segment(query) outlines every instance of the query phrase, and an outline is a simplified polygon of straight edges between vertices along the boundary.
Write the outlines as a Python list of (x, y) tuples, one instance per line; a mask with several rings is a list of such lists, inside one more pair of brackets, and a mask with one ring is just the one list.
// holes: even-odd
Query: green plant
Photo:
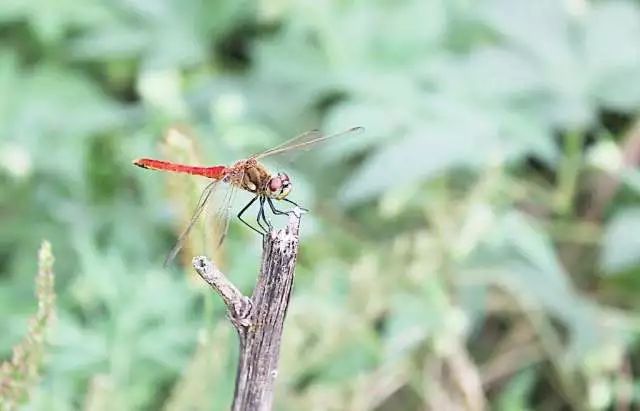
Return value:
[(46, 335), (49, 330), (54, 319), (55, 311), (55, 298), (53, 264), (54, 260), (50, 244), (45, 241), (41, 246), (38, 256), (38, 273), (36, 279), (36, 295), (38, 302), (38, 310), (29, 322), (29, 329), (24, 339), (13, 348), (11, 360), (0, 364), (0, 409), (9, 411), (17, 408), (28, 401), (30, 392), (37, 383), (43, 361), (45, 349)]
[[(291, 196), (312, 210), (304, 219), (297, 282), (285, 333), (277, 399), (279, 410), (418, 409), (459, 405), (471, 410), (470, 397), (498, 409), (600, 409), (636, 406), (639, 269), (638, 232), (640, 71), (640, 10), (636, 1), (417, 0), (235, 1), (126, 0), (107, 3), (65, 1), (52, 8), (46, 2), (10, 0), (0, 4), (0, 219), (0, 353), (8, 359), (30, 312), (32, 251), (44, 236), (56, 244), (59, 319), (49, 364), (28, 406), (34, 409), (99, 408), (103, 397), (120, 409), (203, 408), (223, 409), (231, 395), (233, 344), (221, 329), (223, 309), (214, 299), (204, 297), (183, 266), (165, 271), (159, 267), (199, 194), (201, 180), (150, 175), (129, 165), (134, 157), (153, 156), (212, 164), (232, 162), (310, 128), (334, 131), (361, 124), (367, 132), (312, 151), (301, 162), (268, 164), (289, 173), (294, 184)], [(215, 258), (246, 292), (254, 280), (261, 242), (234, 222), (226, 244)], [(188, 125), (193, 138), (186, 144), (166, 145), (162, 133), (174, 122)], [(197, 252), (213, 255), (200, 231), (189, 242), (182, 264)], [(210, 377), (212, 392), (195, 384)], [(197, 366), (200, 357), (214, 362), (211, 368)]]

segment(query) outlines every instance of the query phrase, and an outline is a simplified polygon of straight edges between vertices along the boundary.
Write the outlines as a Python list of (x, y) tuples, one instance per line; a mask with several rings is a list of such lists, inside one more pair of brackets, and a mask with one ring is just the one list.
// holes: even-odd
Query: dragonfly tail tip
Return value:
[(139, 167), (143, 168), (147, 168), (144, 163), (144, 159), (143, 159), (139, 158), (141, 159), (136, 159), (132, 161), (132, 164)]

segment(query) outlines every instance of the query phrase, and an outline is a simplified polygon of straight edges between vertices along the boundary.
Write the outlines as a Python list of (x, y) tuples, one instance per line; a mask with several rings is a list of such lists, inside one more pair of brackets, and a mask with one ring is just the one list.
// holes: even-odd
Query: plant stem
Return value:
[(554, 209), (559, 214), (567, 217), (573, 214), (573, 210), (574, 198), (577, 190), (578, 180), (582, 166), (583, 160), (583, 154), (582, 154), (584, 139), (584, 133), (577, 131), (568, 133), (564, 137), (564, 155), (560, 167), (558, 179), (558, 184), (555, 199)]

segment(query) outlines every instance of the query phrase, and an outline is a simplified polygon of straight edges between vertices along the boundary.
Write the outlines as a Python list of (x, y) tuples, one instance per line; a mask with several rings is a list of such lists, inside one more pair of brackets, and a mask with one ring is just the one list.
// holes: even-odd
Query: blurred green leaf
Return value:
[(601, 99), (606, 106), (627, 111), (637, 108), (640, 104), (640, 89), (632, 78), (637, 78), (640, 74), (640, 53), (638, 49), (640, 45), (640, 9), (637, 4), (629, 1), (610, 2), (596, 3), (585, 21), (585, 51), (587, 68), (594, 77), (594, 94)]
[[(516, 212), (510, 212), (504, 216), (498, 227), (486, 240), (486, 249), (480, 248), (475, 258), (467, 262), (471, 266), (463, 271), (472, 273), (479, 269), (484, 280), (501, 285), (523, 303), (523, 310), (530, 311), (542, 308), (553, 318), (562, 322), (569, 332), (569, 343), (563, 354), (567, 363), (575, 367), (605, 340), (607, 327), (600, 321), (605, 314), (604, 308), (580, 295), (570, 281), (568, 274), (559, 262), (548, 236), (531, 219)], [(614, 337), (610, 330), (609, 336)]]
[(497, 402), (499, 411), (527, 411), (532, 409), (528, 406), (529, 398), (534, 387), (535, 379), (535, 375), (533, 371), (525, 371), (515, 376), (507, 385)]
[[(597, 105), (601, 103), (607, 106), (626, 109), (637, 108), (639, 91), (632, 86), (622, 91), (622, 84), (634, 84), (623, 80), (629, 76), (637, 76), (640, 65), (640, 36), (636, 35), (640, 30), (640, 10), (635, 3), (626, 1), (606, 2), (586, 6), (584, 14), (575, 16), (570, 13), (575, 13), (568, 4), (549, 0), (538, 2), (494, 0), (484, 3), (480, 10), (480, 19), (502, 36), (507, 48), (525, 51), (514, 58), (523, 58), (537, 76), (538, 92), (541, 98), (539, 106), (552, 122), (568, 129), (583, 128), (594, 124)], [(619, 48), (610, 45), (620, 43), (625, 45)]]
[(105, 23), (110, 16), (107, 8), (102, 1), (90, 0), (83, 3), (82, 7), (78, 7), (77, 0), (31, 0), (27, 1), (15, 0), (5, 0), (0, 7), (0, 22), (11, 22), (21, 20), (25, 20), (33, 30), (40, 40), (47, 43), (61, 42), (69, 31)]
[(629, 208), (618, 212), (607, 226), (606, 231), (603, 238), (601, 260), (602, 268), (609, 273), (616, 273), (630, 268), (636, 265), (640, 264), (640, 239), (636, 234), (640, 228), (640, 208)]

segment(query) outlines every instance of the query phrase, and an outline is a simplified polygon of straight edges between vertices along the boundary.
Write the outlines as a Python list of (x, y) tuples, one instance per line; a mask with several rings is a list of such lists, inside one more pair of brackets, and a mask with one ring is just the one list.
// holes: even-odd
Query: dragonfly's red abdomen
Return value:
[(224, 166), (201, 167), (197, 166), (192, 166), (174, 163), (166, 161), (143, 158), (134, 161), (133, 164), (142, 168), (156, 170), (175, 172), (184, 173), (194, 175), (198, 175), (218, 180), (224, 177), (228, 169)]

